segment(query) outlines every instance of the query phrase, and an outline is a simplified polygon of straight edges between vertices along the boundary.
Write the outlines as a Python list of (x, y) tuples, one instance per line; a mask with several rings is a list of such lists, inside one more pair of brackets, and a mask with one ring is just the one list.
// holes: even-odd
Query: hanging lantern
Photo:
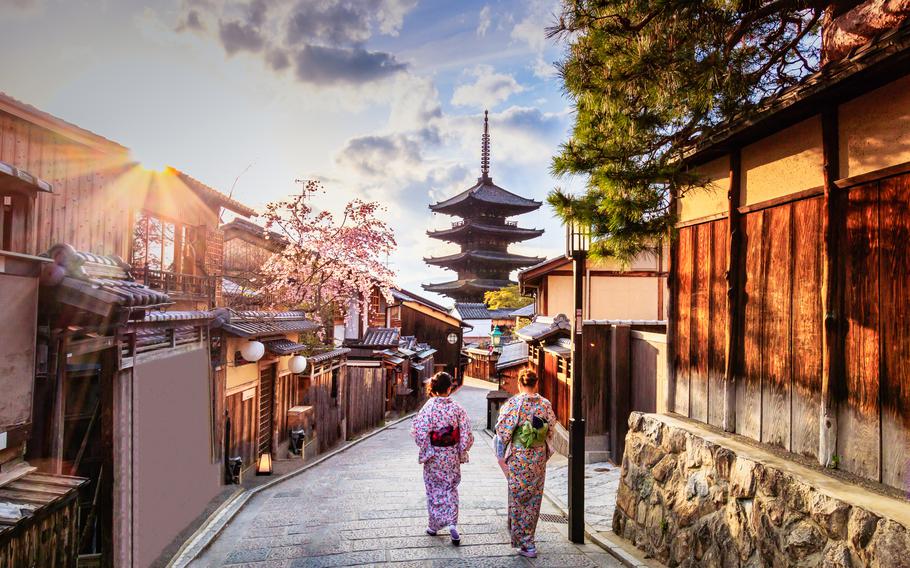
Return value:
[(303, 373), (306, 370), (308, 362), (306, 357), (300, 355), (296, 355), (291, 357), (288, 364), (289, 365), (289, 369), (292, 373), (297, 374)]
[(255, 362), (261, 359), (265, 352), (265, 348), (264, 344), (258, 341), (249, 341), (241, 347), (241, 355), (245, 361)]
[(503, 334), (502, 330), (500, 330), (499, 326), (495, 326), (491, 334), (492, 347), (497, 348), (501, 347), (502, 338)]

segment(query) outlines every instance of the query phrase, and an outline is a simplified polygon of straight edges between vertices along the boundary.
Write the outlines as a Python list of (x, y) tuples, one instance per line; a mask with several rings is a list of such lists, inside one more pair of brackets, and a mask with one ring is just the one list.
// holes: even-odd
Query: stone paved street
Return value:
[[(299, 475), (266, 490), (254, 497), (192, 566), (317, 567), (356, 565), (430, 566), (621, 566), (616, 560), (594, 545), (573, 546), (565, 537), (566, 524), (542, 521), (538, 526), (539, 559), (531, 560), (518, 557), (510, 546), (506, 525), (506, 483), (493, 457), (489, 437), (483, 433), (486, 390), (467, 385), (456, 395), (472, 416), (476, 440), (470, 463), (463, 467), (460, 522), (463, 546), (454, 548), (446, 537), (425, 536), (426, 516), (421, 470), (416, 461), (416, 449), (409, 434), (410, 421), (404, 421)], [(544, 513), (556, 512), (545, 500)]]

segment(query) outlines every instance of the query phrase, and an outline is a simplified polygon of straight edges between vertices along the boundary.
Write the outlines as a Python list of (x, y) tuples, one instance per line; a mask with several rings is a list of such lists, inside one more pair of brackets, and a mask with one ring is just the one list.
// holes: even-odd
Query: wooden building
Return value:
[(672, 252), (670, 331), (670, 396), (672, 411), (888, 486), (905, 489), (910, 459), (910, 327), (907, 323), (910, 300), (910, 149), (910, 28), (906, 25), (883, 35), (766, 103), (745, 121), (734, 123), (690, 154), (686, 162), (705, 179), (705, 189), (689, 191), (675, 201), (680, 233)]
[[(28, 459), (43, 472), (83, 476), (90, 481), (80, 497), (82, 529), (77, 537), (81, 556), (103, 566), (150, 565), (182, 530), (199, 515), (221, 489), (220, 476), (219, 433), (213, 419), (208, 312), (157, 312), (156, 308), (171, 304), (169, 297), (136, 282), (120, 259), (79, 252), (67, 245), (57, 245), (47, 253), (51, 261), (42, 272), (38, 338), (38, 364), (33, 406), (36, 421), (28, 443)], [(167, 463), (181, 464), (179, 468), (160, 466)]]
[(0, 481), (0, 566), (28, 566), (69, 567), (75, 565), (81, 538), (78, 493), (87, 480), (81, 477), (40, 472), (25, 459), (27, 445), (36, 424), (41, 425), (43, 417), (35, 414), (33, 399), (36, 383), (36, 341), (38, 317), (39, 277), (41, 270), (50, 264), (50, 260), (28, 254), (32, 226), (35, 221), (35, 205), (38, 192), (52, 193), (51, 184), (4, 162), (0, 162), (0, 299), (0, 318), (8, 330), (16, 330), (0, 340), (0, 361), (4, 362), (0, 375)]
[[(223, 377), (224, 418), (228, 427), (227, 458), (241, 457), (243, 470), (255, 466), (260, 456), (265, 453), (275, 458), (287, 458), (289, 442), (288, 409), (299, 406), (313, 406), (304, 404), (309, 373), (314, 369), (309, 366), (302, 377), (292, 374), (288, 365), (291, 357), (308, 351), (311, 347), (300, 339), (303, 334), (316, 330), (318, 326), (302, 312), (234, 311), (219, 311), (223, 320), (214, 350), (216, 361), (216, 372)], [(263, 343), (265, 354), (259, 361), (246, 361), (241, 354), (244, 344), (255, 341)], [(305, 411), (312, 415), (311, 420), (316, 420), (316, 408)]]
[(223, 288), (224, 306), (239, 310), (248, 310), (265, 309), (272, 303), (272, 299), (268, 297), (261, 290), (266, 283), (262, 269), (271, 257), (282, 250), (288, 241), (283, 236), (273, 231), (268, 231), (264, 228), (241, 217), (238, 217), (222, 226), (224, 259), (222, 284)]
[[(666, 282), (668, 266), (666, 255), (662, 252), (656, 255), (641, 255), (627, 267), (612, 259), (588, 262), (588, 268), (584, 276), (583, 319), (602, 320), (666, 320), (667, 289)], [(569, 314), (574, 313), (574, 284), (571, 258), (556, 257), (518, 272), (521, 294), (535, 297), (533, 312), (544, 315)]]
[(179, 309), (209, 309), (221, 303), (222, 235), (218, 225), (221, 207), (248, 217), (254, 211), (173, 167), (160, 172), (147, 170), (132, 160), (128, 148), (0, 93), (0, 160), (45, 180), (54, 186), (54, 195), (43, 192), (35, 198), (35, 215), (27, 231), (25, 253), (38, 255), (58, 243), (68, 243), (77, 249), (104, 256), (115, 256), (130, 262), (135, 278), (149, 287), (166, 293)]
[(387, 326), (399, 328), (402, 336), (415, 338), (435, 350), (433, 367), (429, 372), (446, 371), (459, 381), (462, 372), (461, 355), (463, 344), (463, 336), (466, 325), (450, 315), (445, 307), (406, 290), (396, 289), (392, 291), (393, 300), (387, 308)]

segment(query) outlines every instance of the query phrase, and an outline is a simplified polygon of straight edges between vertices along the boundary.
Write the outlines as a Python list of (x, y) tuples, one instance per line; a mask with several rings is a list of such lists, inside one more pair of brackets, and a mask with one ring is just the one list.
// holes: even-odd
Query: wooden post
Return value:
[(65, 389), (68, 343), (66, 336), (61, 336), (58, 342), (56, 371), (55, 377), (53, 414), (51, 432), (51, 454), (54, 473), (63, 474), (63, 452), (65, 420)]
[[(665, 399), (665, 408), (667, 412), (676, 412), (675, 404), (676, 382), (676, 372), (675, 361), (677, 332), (676, 327), (676, 322), (678, 318), (678, 272), (679, 268), (678, 249), (678, 236), (674, 234), (670, 241), (667, 276), (668, 298), (666, 366), (667, 372), (666, 389), (663, 395)], [(671, 190), (671, 210), (675, 211), (678, 200), (675, 190)]]
[(736, 432), (736, 401), (735, 360), (742, 347), (742, 341), (739, 322), (741, 310), (741, 279), (743, 262), (742, 245), (742, 225), (739, 207), (741, 200), (741, 152), (738, 148), (730, 151), (730, 167), (728, 201), (728, 253), (726, 274), (727, 286), (727, 308), (725, 348), (724, 395), (723, 429), (728, 432)]
[(841, 248), (843, 241), (841, 234), (844, 221), (843, 200), (835, 185), (839, 172), (839, 144), (837, 106), (824, 108), (821, 117), (822, 123), (824, 198), (825, 207), (824, 230), (824, 254), (822, 296), (824, 307), (823, 348), (822, 359), (823, 365), (820, 403), (819, 446), (818, 462), (825, 467), (830, 466), (837, 451), (837, 389), (842, 381), (844, 348), (842, 332), (843, 291), (840, 282), (841, 267), (838, 261), (844, 252)]
[[(113, 478), (114, 474), (114, 415), (113, 411), (114, 393), (114, 378), (116, 374), (116, 355), (111, 348), (98, 353), (101, 363), (100, 382), (101, 456), (102, 460), (99, 481), (97, 509), (98, 527), (101, 549), (101, 568), (111, 568), (114, 564)], [(127, 464), (131, 471), (134, 465), (130, 459)]]
[(621, 464), (624, 452), (625, 437), (628, 430), (628, 422), (631, 409), (631, 367), (630, 362), (631, 352), (630, 335), (631, 329), (629, 325), (612, 325), (610, 331), (609, 347), (610, 359), (608, 373), (610, 396), (610, 430), (612, 457), (615, 463)]

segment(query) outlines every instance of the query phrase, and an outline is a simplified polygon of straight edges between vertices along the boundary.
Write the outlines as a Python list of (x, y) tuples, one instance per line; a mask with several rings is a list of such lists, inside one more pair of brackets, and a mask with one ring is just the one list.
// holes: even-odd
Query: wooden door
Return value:
[(274, 426), (274, 415), (273, 411), (274, 403), (274, 394), (275, 374), (276, 368), (275, 364), (271, 364), (260, 370), (259, 426), (258, 437), (258, 454), (269, 453), (272, 451), (272, 442)]

